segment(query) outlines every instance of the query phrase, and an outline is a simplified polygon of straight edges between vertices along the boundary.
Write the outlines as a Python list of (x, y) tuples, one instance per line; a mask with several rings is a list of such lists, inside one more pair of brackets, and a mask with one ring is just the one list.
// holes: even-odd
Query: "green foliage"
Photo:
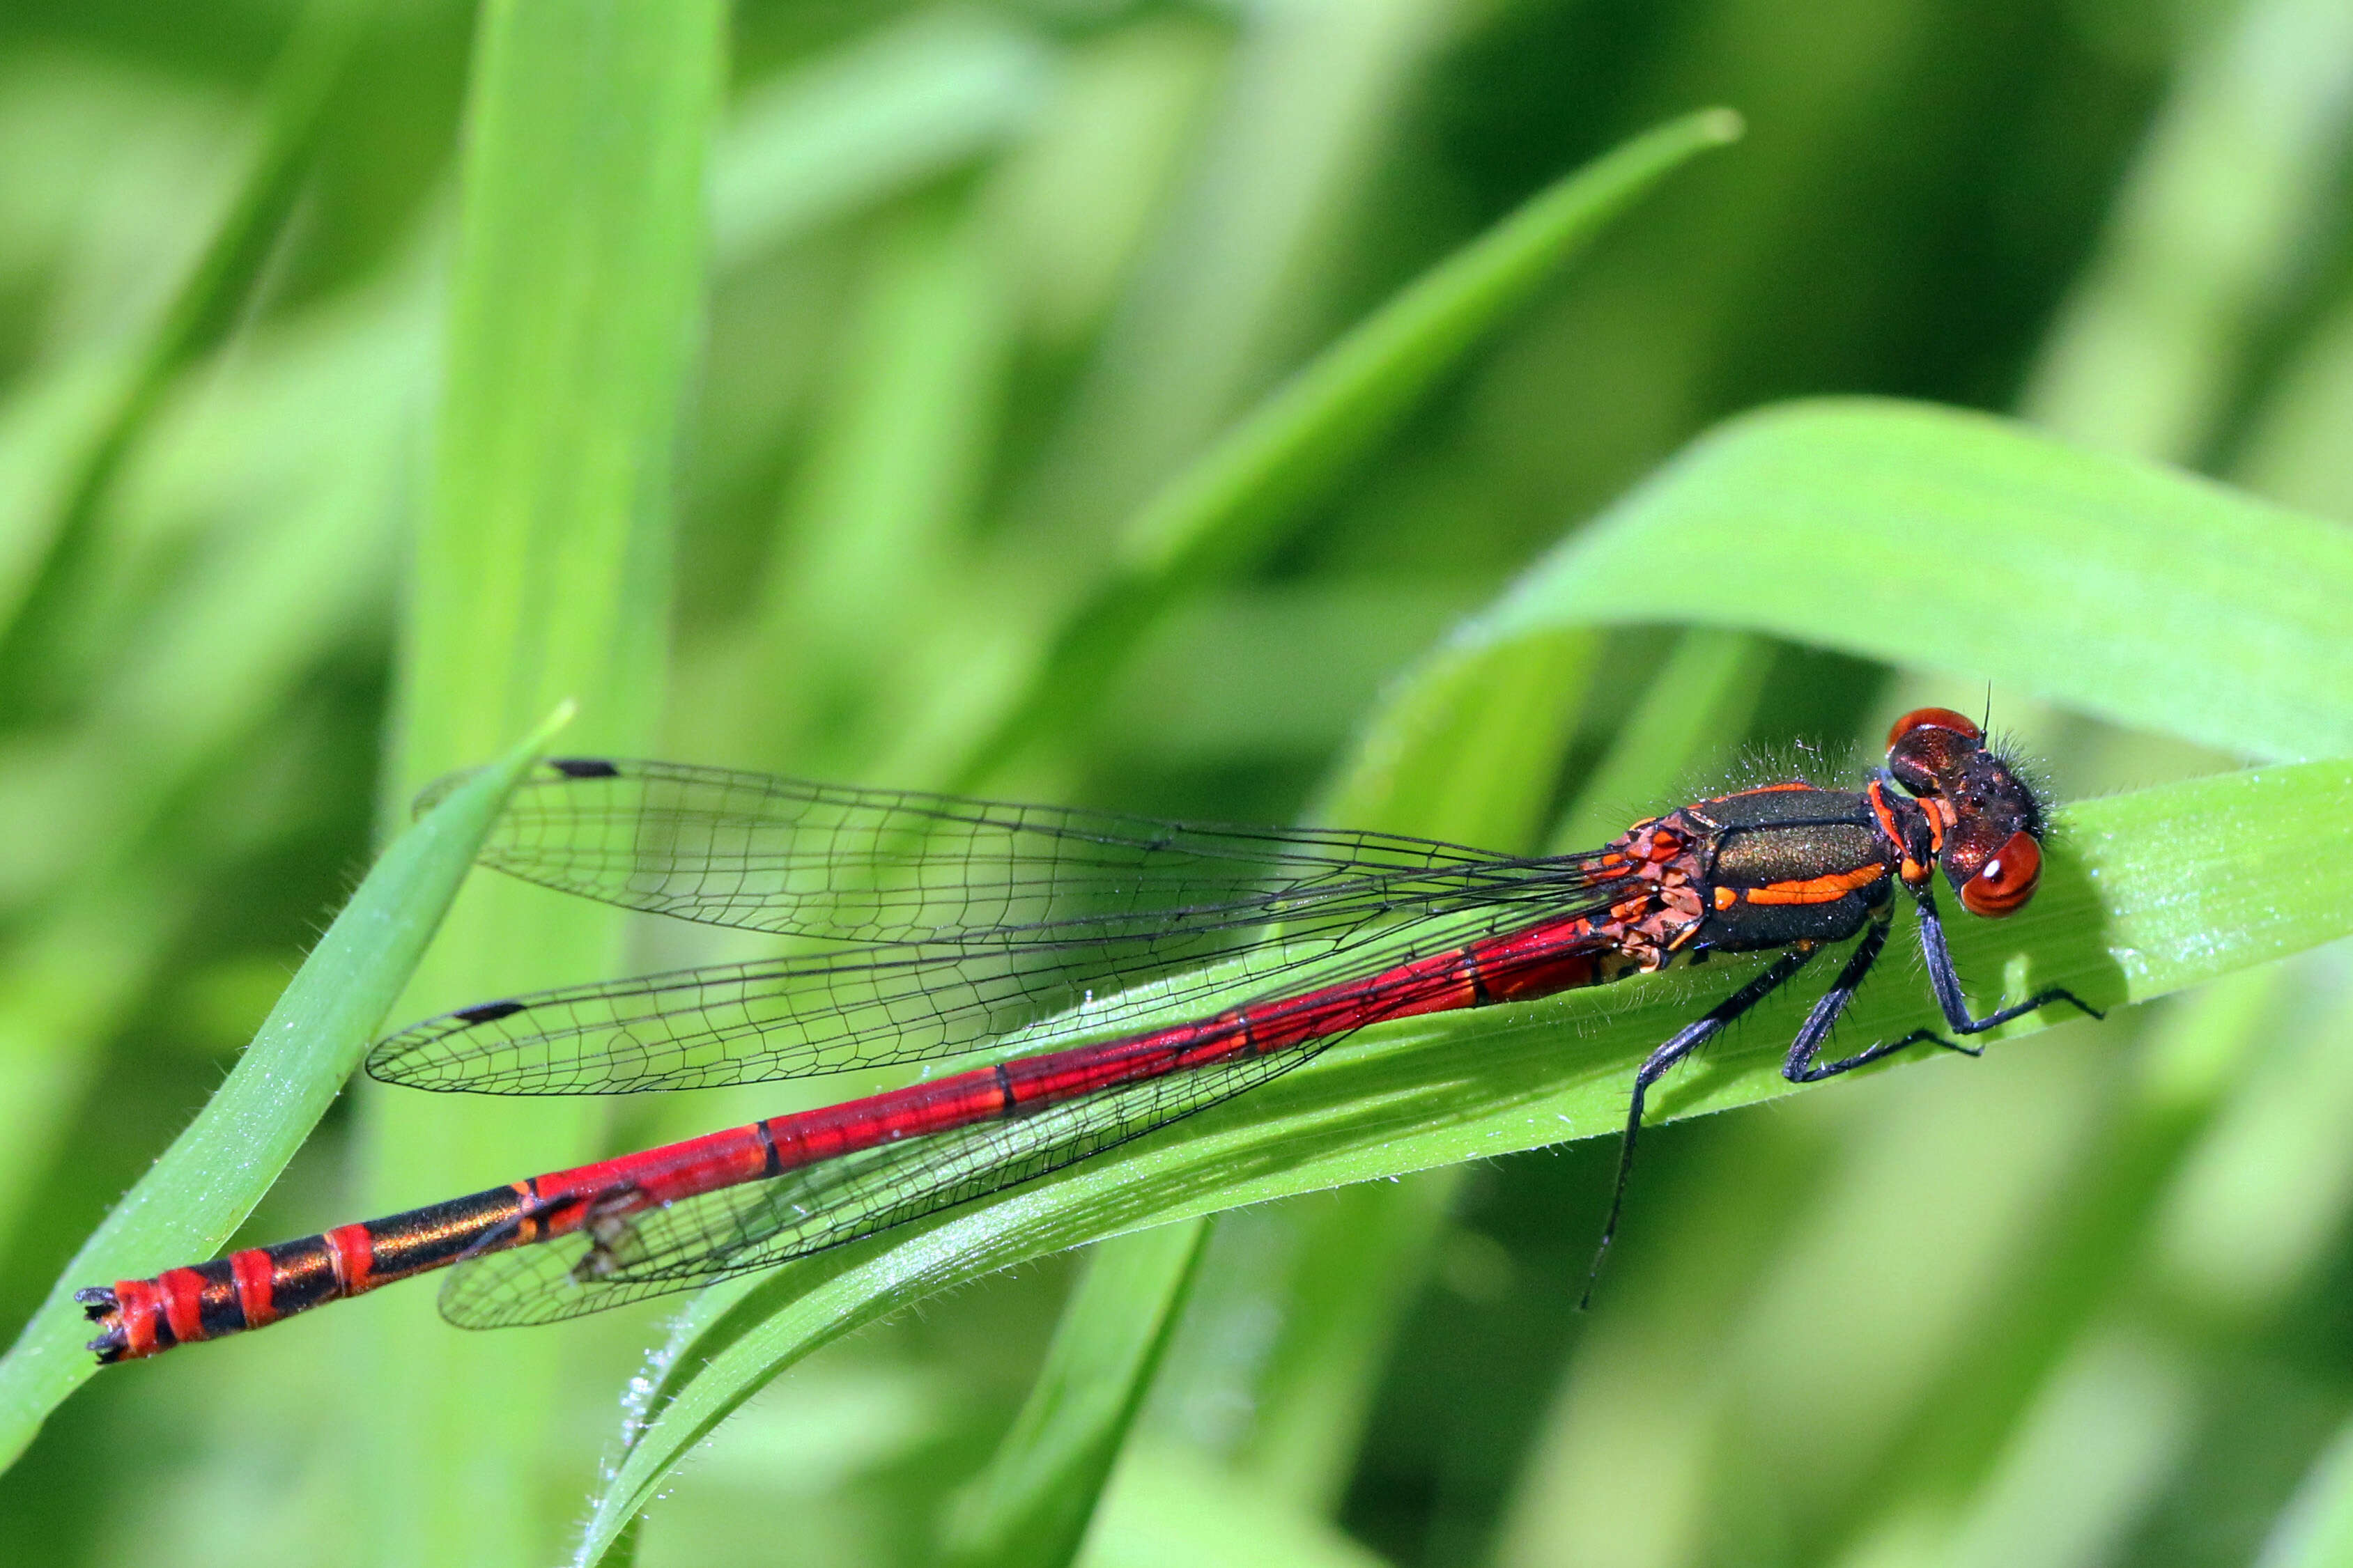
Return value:
[[(1, 1369), (0, 1563), (938, 1562), (1468, 1563), (2332, 1562), (2353, 1518), (2353, 470), (2342, 6), (2293, 0), (2208, 6), (1648, 4), (833, 6), (492, 0), (480, 10), (322, 3), (225, 9), (200, 31), (164, 5), (25, 8), (0, 37), (0, 1304), (23, 1335)], [(1790, 764), (1838, 774), (1910, 706), (1989, 707), (2061, 801), (2042, 891), (2015, 920), (1951, 922), (1973, 998), (2073, 984), (2112, 1017), (2024, 1019), (1980, 1061), (1908, 1062), (1795, 1095), (1775, 1069), (1808, 998), (1790, 996), (1668, 1080), (1597, 1310), (1574, 1313), (1632, 1066), (1738, 967), (1378, 1028), (1237, 1102), (991, 1201), (676, 1303), (522, 1334), (459, 1335), (418, 1285), (93, 1378), (61, 1290), (881, 1086), (879, 1077), (574, 1106), (333, 1089), (413, 963), (397, 1016), (595, 974), (759, 956), (772, 946), (471, 884), (417, 963), (496, 778), (374, 856), (425, 777), (500, 753), (562, 697), (582, 703), (568, 746), (1236, 820), (1307, 817), (1522, 849), (1580, 847), (1691, 792)], [(1894, 956), (1844, 1026), (1855, 1045), (1934, 1016), (1915, 962)]]

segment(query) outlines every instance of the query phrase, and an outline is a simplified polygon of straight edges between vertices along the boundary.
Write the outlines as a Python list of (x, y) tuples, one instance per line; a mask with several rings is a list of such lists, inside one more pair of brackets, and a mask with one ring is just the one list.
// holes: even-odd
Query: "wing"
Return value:
[(439, 1298), (443, 1317), (462, 1327), (483, 1328), (558, 1321), (656, 1295), (689, 1290), (839, 1245), (1028, 1181), (1231, 1097), (1310, 1059), (1313, 1051), (1249, 1058), (1045, 1108), (1024, 1117), (887, 1144), (762, 1183), (702, 1194), (635, 1216), (599, 1271), (585, 1234), (475, 1258), (459, 1265)]
[[(1103, 812), (992, 803), (945, 795), (808, 784), (747, 773), (648, 762), (565, 758), (543, 763), (515, 791), (480, 854), (481, 862), (527, 880), (626, 907), (730, 927), (862, 942), (1045, 947), (1162, 931), (1173, 922), (1208, 930), (1283, 919), (1296, 905), (1339, 896), (1414, 896), (1519, 862), (1474, 849), (1395, 836), (1333, 830), (1195, 826)], [(417, 802), (420, 813), (463, 780), (460, 774), (431, 786)]]
[(425, 1089), (517, 1094), (611, 1093), (736, 1084), (912, 1062), (958, 1054), (1021, 1030), (1024, 1051), (1042, 1051), (1229, 1004), (1239, 993), (1297, 990), (1374, 972), (1485, 931), (1600, 910), (1624, 888), (1618, 877), (1579, 859), (1520, 868), (1514, 879), (1408, 901), (1343, 892), (1298, 906), (1272, 942), (1259, 924), (1201, 928), (1179, 924), (1124, 938), (1101, 938), (1050, 950), (888, 946), (804, 954), (551, 990), (466, 1008), (419, 1023), (377, 1044), (366, 1070), (381, 1080)]
[[(554, 1321), (653, 1296), (694, 1289), (730, 1277), (801, 1258), (1017, 1185), (1219, 1103), (1311, 1060), (1332, 1044), (1394, 1012), (1409, 1011), (1420, 993), (1402, 986), (1388, 1005), (1374, 997), (1341, 1029), (1267, 1056), (1244, 1055), (1043, 1106), (1023, 1115), (883, 1143), (774, 1178), (709, 1193), (632, 1215), (596, 1239), (585, 1232), (461, 1262), (439, 1298), (444, 1317), (461, 1327), (482, 1328)], [(1424, 947), (1394, 931), (1388, 940), (1370, 943), (1345, 966), (1356, 979), (1376, 976)]]

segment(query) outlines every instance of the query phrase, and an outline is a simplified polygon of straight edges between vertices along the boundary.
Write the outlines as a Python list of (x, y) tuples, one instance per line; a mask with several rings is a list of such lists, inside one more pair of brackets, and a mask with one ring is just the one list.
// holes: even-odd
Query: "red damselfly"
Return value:
[(1974, 1017), (1948, 952), (1931, 883), (1940, 869), (1971, 914), (1998, 918), (2025, 905), (2040, 879), (2043, 815), (2032, 790), (1962, 714), (1923, 708), (1894, 725), (1885, 763), (1855, 792), (1790, 781), (1701, 800), (1644, 821), (1594, 852), (1529, 858), (1377, 833), (1191, 826), (1111, 814), (835, 787), (664, 763), (553, 760), (520, 787), (481, 856), (486, 864), (556, 889), (719, 925), (826, 941), (827, 951), (528, 994), (439, 1016), (380, 1042), (367, 1069), (385, 1081), (436, 1090), (563, 1095), (733, 1084), (947, 1058), (1011, 1037), (1029, 1053), (927, 1082), (501, 1186), (396, 1215), (79, 1293), (104, 1363), (243, 1331), (426, 1270), (457, 1265), (440, 1304), (449, 1321), (470, 1328), (551, 1321), (772, 1266), (1002, 1190), (1229, 1099), (1376, 1022), (1543, 996), (1721, 952), (1778, 951), (1768, 965), (1653, 1051), (1635, 1075), (1603, 1249), (1614, 1233), (1649, 1091), (1661, 1077), (1840, 941), (1861, 938), (1794, 1037), (1782, 1069), (1795, 1082), (1831, 1078), (1919, 1043), (1975, 1051), (1926, 1027), (1831, 1060), (1821, 1048), (1887, 940), (1898, 885), (1915, 903), (1930, 984), (1950, 1032), (1966, 1038), (2059, 1000), (2098, 1016), (2063, 988)]

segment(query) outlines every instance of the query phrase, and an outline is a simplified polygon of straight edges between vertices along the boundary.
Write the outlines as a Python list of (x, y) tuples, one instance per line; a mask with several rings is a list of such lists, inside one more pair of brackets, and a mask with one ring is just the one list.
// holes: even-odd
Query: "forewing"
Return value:
[[(1301, 906), (1380, 890), (1404, 900), (1441, 894), (1466, 872), (1509, 863), (1504, 857), (1434, 842), (1361, 832), (1185, 826), (1118, 814), (806, 783), (754, 773), (650, 762), (564, 758), (544, 763), (515, 791), (480, 854), (482, 863), (533, 882), (626, 907), (741, 929), (874, 943), (1048, 946), (1149, 934), (1176, 924), (1219, 929), (1283, 919)], [(461, 780), (436, 784), (417, 802), (421, 812)]]
[[(1375, 994), (1339, 1029), (1266, 1055), (1243, 1055), (945, 1131), (888, 1142), (780, 1176), (699, 1195), (633, 1215), (596, 1241), (584, 1233), (462, 1262), (441, 1294), (441, 1311), (453, 1324), (479, 1328), (553, 1321), (658, 1295), (687, 1290), (824, 1250), (1019, 1184), (1226, 1100), (1312, 1059), (1328, 1047), (1393, 1012), (1413, 1011), (1416, 992), (1400, 988), (1389, 1005)], [(1371, 944), (1346, 966), (1358, 980), (1380, 974), (1412, 949), (1395, 935)]]
[[(901, 1064), (954, 1055), (1060, 1015), (1061, 1026), (1039, 1030), (1039, 1049), (1112, 1031), (1187, 998), (1187, 985), (1116, 993), (1089, 1007), (1085, 969), (1017, 960), (997, 951), (881, 949), (711, 967), (543, 992), (430, 1018), (377, 1044), (366, 1069), (380, 1080), (427, 1089), (512, 1094), (616, 1093), (729, 1085)], [(1232, 983), (1204, 976), (1198, 992)]]
[(372, 1077), (417, 1089), (517, 1094), (611, 1093), (736, 1084), (912, 1062), (958, 1054), (1020, 1031), (1024, 1051), (1045, 1050), (1234, 1003), (1239, 998), (1352, 977), (1488, 931), (1600, 909), (1614, 885), (1571, 865), (1434, 905), (1334, 899), (1284, 923), (1279, 942), (1261, 945), (1262, 927), (1176, 928), (1147, 935), (1017, 953), (989, 948), (890, 946), (790, 956), (562, 988), (472, 1006), (421, 1022), (377, 1044), (366, 1062)]

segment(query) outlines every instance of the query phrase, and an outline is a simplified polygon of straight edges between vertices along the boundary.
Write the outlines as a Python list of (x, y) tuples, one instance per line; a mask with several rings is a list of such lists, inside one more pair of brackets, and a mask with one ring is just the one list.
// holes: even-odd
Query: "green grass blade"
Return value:
[(1017, 1420), (984, 1472), (962, 1498), (946, 1532), (943, 1560), (969, 1568), (1061, 1568), (1074, 1558), (1188, 1294), (1208, 1234), (1207, 1221), (1198, 1219), (1123, 1237), (1096, 1247), (1062, 1314), (1046, 1362)]
[[(634, 752), (649, 748), (666, 668), (673, 469), (704, 284), (704, 162), (724, 74), (725, 8), (712, 0), (581, 8), (534, 0), (500, 0), (484, 9), (475, 52), (432, 486), (404, 626), (395, 795), (482, 754), (509, 713), (564, 694), (580, 698), (582, 749)], [(420, 1290), (366, 1324), (340, 1329), (370, 1381), (353, 1425), (371, 1476), (362, 1534), (374, 1561), (520, 1566), (551, 1557), (567, 1525), (558, 1493), (510, 1481), (518, 1473), (584, 1473), (594, 1457), (555, 1402), (564, 1373), (584, 1352), (559, 1336), (498, 1341), (451, 1332)], [(375, 1213), (576, 1161), (596, 1152), (604, 1109), (593, 1102), (540, 1109), (385, 1091), (364, 1095), (367, 1206)], [(615, 912), (500, 881), (470, 889), (405, 1005), (420, 1013), (615, 970), (621, 923)]]
[(1669, 621), (1734, 626), (1993, 683), (1997, 709), (2006, 689), (2094, 716), (2264, 760), (2353, 754), (2353, 531), (2166, 468), (2068, 447), (2006, 420), (1920, 405), (1837, 400), (1788, 405), (1736, 420), (1696, 443), (1535, 568), (1501, 605), (1457, 640), (1475, 649), (1567, 625)]
[(670, 496), (680, 399), (699, 319), (703, 262), (702, 167), (721, 58), (720, 9), (710, 3), (611, 16), (594, 27), (533, 0), (509, 0), (487, 12), (480, 42), (430, 515), (417, 564), (400, 697), (405, 790), (481, 754), (492, 736), (554, 695), (583, 694), (582, 742), (640, 734), (662, 680)]
[[(1801, 405), (1739, 422), (1700, 446), (1546, 563), (1412, 679), (1333, 797), (1335, 820), (1366, 820), (1353, 799), (1411, 803), (1382, 825), (1496, 831), (1519, 784), (1483, 803), (1438, 773), (1419, 782), (1390, 777), (1417, 755), (1485, 756), (1514, 732), (1478, 715), (1545, 715), (1546, 704), (1501, 701), (1526, 660), (1589, 658), (1590, 620), (1682, 617), (1750, 626), (1958, 669), (1989, 667), (2050, 698), (2205, 739), (2225, 725), (2258, 750), (2286, 750), (2346, 658), (2321, 632), (2334, 612), (2319, 602), (2353, 565), (2337, 531), (2168, 472), (2068, 450), (1993, 420), (1893, 405)], [(682, 1362), (711, 1364), (660, 1410), (600, 1503), (591, 1545), (640, 1506), (670, 1463), (774, 1370), (837, 1333), (982, 1269), (1173, 1213), (1195, 1213), (1609, 1131), (1634, 1065), (1696, 1005), (1699, 982), (1672, 976), (1493, 1015), (1467, 1015), (1387, 1031), (1162, 1139), (915, 1234), (806, 1264), (698, 1313)], [(2353, 874), (2311, 851), (2310, 824), (2341, 821), (2353, 769), (2337, 762), (2200, 782), (2063, 811), (2045, 889), (2031, 910), (2002, 924), (1957, 922), (1956, 954), (1981, 994), (2068, 984), (2099, 1005), (2142, 1000), (2279, 957), (2353, 928)], [(2185, 685), (2172, 649), (2245, 634), (2289, 672), (2289, 695), (2228, 704)], [(1786, 1092), (1775, 1051), (1725, 1050), (1669, 1089), (1662, 1113), (1685, 1115)], [(1985, 540), (2019, 591), (1936, 616), (1915, 607), (1948, 604), (1949, 540)], [(1852, 1020), (1857, 1035), (1897, 1033), (1935, 1019), (1919, 988), (1883, 984), (1866, 992)], [(2090, 557), (2105, 568), (2091, 579), (2149, 614), (2137, 620), (2099, 605), (2057, 611), (2034, 592), (2039, 564), (2064, 582)], [(1777, 1045), (1795, 1025), (1796, 1002), (1767, 1009), (1746, 1037)], [(1661, 572), (1678, 550), (1690, 558), (1739, 560), (1739, 573)], [(2185, 565), (2145, 544), (2158, 527), (2193, 553)], [(2073, 627), (2087, 619), (2107, 641), (2092, 650)]]
[[(1910, 570), (1914, 602), (1938, 604), (1914, 562), (1941, 569), (1950, 558), (1925, 548), (1992, 515), (2013, 571), (2032, 572), (2035, 549), (2110, 547), (2113, 566), (2168, 581), (2147, 551), (2126, 551), (2098, 530), (2158, 516), (2180, 536), (2256, 552), (2242, 573), (2296, 579), (2279, 594), (2224, 593), (2227, 612), (2304, 626), (2299, 649), (2318, 641), (2298, 595), (2343, 555), (2328, 530), (2192, 480), (2063, 449), (1989, 420), (1893, 405), (1807, 406), (1736, 424), (1642, 490), (1548, 563), (1412, 680), (1333, 798), (1335, 820), (1360, 820), (1354, 798), (1411, 803), (1384, 825), (1495, 831), (1512, 811), (1457, 795), (1440, 774), (1418, 783), (1389, 776), (1415, 754), (1483, 757), (1513, 732), (1481, 720), (1473, 693), (1502, 699), (1522, 661), (1590, 658), (1584, 620), (1683, 614), (1746, 625), (1787, 601), (1812, 612), (1765, 628), (1884, 652), (1964, 669), (1985, 658), (1984, 626), (2010, 611), (1999, 597), (1984, 614), (1907, 618), (1891, 630), (1887, 588), (1861, 591), (1872, 571)], [(710, 1366), (673, 1393), (600, 1503), (591, 1544), (638, 1508), (670, 1462), (772, 1371), (837, 1333), (984, 1268), (1171, 1213), (1195, 1213), (1609, 1131), (1634, 1064), (1694, 1005), (1697, 982), (1672, 977), (1493, 1015), (1469, 1015), (1388, 1031), (1162, 1141), (977, 1211), (941, 1221), (897, 1247), (879, 1243), (807, 1264), (698, 1313), (682, 1362)], [(2069, 984), (2099, 1005), (2147, 999), (2329, 939), (2353, 924), (2353, 879), (2310, 852), (2309, 824), (2341, 819), (2348, 767), (2332, 763), (2201, 782), (2062, 812), (2045, 889), (2030, 911), (2000, 926), (1959, 921), (1954, 935), (1964, 972), (1982, 991)], [(1662, 1113), (1684, 1115), (1785, 1092), (1776, 1053), (1726, 1050), (1670, 1089)], [(1686, 544), (1700, 524), (1740, 530), (1742, 573), (1714, 575), (1745, 595), (1717, 618), (1700, 614), (1711, 574), (1650, 571), (1671, 526)], [(1858, 1004), (1853, 1031), (1885, 1035), (1934, 1020), (1918, 988), (1883, 984)], [(2162, 662), (2175, 619), (2104, 628), (2141, 659)], [(1942, 494), (1944, 526), (1903, 534), (1862, 526), (1881, 509), (1911, 520)], [(1777, 1044), (1795, 1024), (1794, 1003), (1769, 1010), (1748, 1035)], [(2178, 728), (2183, 710), (2148, 701), (2153, 725)], [(1488, 713), (1550, 714), (1546, 704), (1502, 701)], [(2247, 537), (2253, 517), (2270, 523), (2271, 552)], [(1558, 1048), (1564, 1026), (1584, 1036), (1572, 1050)], [(1887, 493), (1917, 470), (1901, 506)], [(2008, 635), (2032, 645), (2037, 629), (2019, 624)], [(1608, 570), (1578, 569), (1606, 547)], [(2065, 692), (2098, 711), (2096, 691)]]
[(1736, 139), (1741, 128), (1737, 116), (1720, 109), (1699, 112), (1649, 132), (1546, 189), (1483, 235), (1420, 277), (1277, 388), (1142, 507), (1123, 528), (1114, 574), (1066, 623), (1022, 694), (976, 754), (964, 777), (976, 780), (1056, 719), (1084, 710), (1158, 615), (1189, 588), (1257, 560), (1364, 458), (1433, 386), (1633, 202), (1697, 154)]
[(1313, 503), (1447, 371), (1639, 199), (1698, 154), (1736, 141), (1744, 128), (1736, 113), (1714, 108), (1669, 122), (1634, 139), (1541, 191), (1485, 233), (1421, 276), (1286, 382), (1210, 453), (1126, 522), (1120, 542), (1123, 568), (1136, 576), (1181, 578), (1188, 571), (1222, 566), (1263, 548), (1270, 524)]
[(568, 710), (460, 788), (386, 851), (303, 964), (220, 1089), (82, 1247), (0, 1366), (0, 1464), (14, 1461), (54, 1407), (98, 1369), (82, 1342), (89, 1333), (71, 1291), (211, 1257), (249, 1213), (341, 1090), (418, 963), (505, 797)]

